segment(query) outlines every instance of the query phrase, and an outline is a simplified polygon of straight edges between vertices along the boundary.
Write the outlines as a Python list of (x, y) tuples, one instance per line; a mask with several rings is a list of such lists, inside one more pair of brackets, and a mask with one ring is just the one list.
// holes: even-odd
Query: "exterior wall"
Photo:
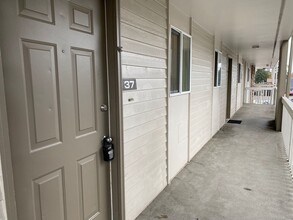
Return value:
[(198, 152), (211, 137), (212, 133), (212, 113), (211, 109), (212, 105), (213, 74), (214, 40), (213, 36), (208, 33), (202, 28), (194, 22), (192, 24), (192, 64), (191, 83), (190, 106), (190, 159)]
[[(189, 134), (189, 94), (180, 94), (182, 95), (169, 96), (168, 119), (168, 181), (170, 182), (186, 164), (188, 162)], [(170, 13), (169, 12), (170, 25), (190, 35), (190, 18), (176, 8), (170, 3), (169, 9)], [(171, 74), (169, 70), (169, 75)], [(168, 69), (171, 70), (171, 68)]]
[(219, 130), (226, 122), (226, 117), (227, 99), (227, 91), (228, 73), (228, 57), (224, 49), (224, 45), (221, 46), (222, 56), (222, 71), (221, 75), (222, 79), (222, 83), (220, 89), (220, 102), (220, 107), (219, 114), (220, 112), (219, 125)]
[(243, 69), (242, 73), (241, 86), (240, 104), (240, 107), (242, 107), (244, 102), (244, 96), (245, 80), (246, 78), (245, 77), (247, 73), (247, 69), (246, 67), (247, 65), (245, 61), (243, 59), (242, 62), (242, 71)]
[(238, 84), (237, 80), (237, 76), (238, 64), (236, 56), (234, 56), (233, 59), (232, 76), (232, 92), (231, 97), (232, 95), (231, 102), (231, 117), (236, 113), (237, 109), (237, 96), (238, 92), (237, 85)]
[(289, 164), (292, 171), (293, 169), (293, 104), (287, 97), (283, 97), (282, 100), (283, 108), (282, 115), (282, 135), (285, 148), (287, 157), (289, 160)]
[(244, 79), (244, 99), (243, 103), (250, 103), (251, 99), (250, 94), (250, 90), (249, 90), (251, 83), (251, 64), (250, 66), (247, 62), (246, 67), (246, 73)]
[[(236, 82), (237, 80), (237, 94), (236, 107), (236, 111), (240, 109), (242, 107), (243, 99), (242, 101), (243, 95), (243, 82), (244, 68), (244, 64), (240, 56), (238, 56), (237, 65), (237, 77)], [(241, 64), (241, 78), (240, 83), (238, 83), (238, 64)]]
[[(126, 220), (134, 220), (152, 200), (163, 190), (166, 185), (184, 166), (210, 139), (226, 122), (228, 56), (233, 59), (231, 115), (235, 114), (237, 107), (237, 55), (220, 41), (206, 31), (195, 22), (190, 20), (184, 13), (178, 10), (164, 0), (121, 0), (121, 41), (123, 49), (121, 54), (122, 64), (122, 78), (137, 78), (137, 90), (123, 91), (124, 157), (125, 164), (124, 168), (125, 176), (125, 204)], [(191, 94), (169, 97), (168, 86), (168, 48), (169, 24), (182, 30), (192, 35), (192, 60), (191, 83)], [(214, 49), (222, 50), (222, 85), (218, 88), (213, 88)], [(182, 139), (178, 143), (175, 139)], [(239, 96), (244, 92), (240, 91)]]
[(221, 94), (220, 91), (220, 87), (213, 87), (213, 91), (212, 106), (212, 136), (215, 135), (220, 128), (220, 108), (221, 110), (220, 102), (220, 98)]
[[(224, 51), (223, 53), (223, 48), (222, 43), (215, 39), (215, 43), (214, 44), (215, 50), (221, 51), (222, 53), (222, 60), (221, 81), (221, 86), (219, 87), (213, 87), (213, 95), (212, 116), (212, 135), (215, 135), (219, 130), (226, 122), (226, 115), (227, 95), (227, 83), (228, 69), (227, 67), (228, 63), (227, 56)], [(215, 62), (213, 58), (213, 60), (213, 75), (214, 77), (214, 72)]]
[(212, 69), (212, 92), (212, 107), (211, 105), (212, 111), (212, 136), (216, 134), (216, 133), (220, 128), (220, 107), (221, 109), (220, 102), (220, 88), (222, 87), (214, 87), (215, 68), (215, 52), (216, 50), (220, 52), (221, 52), (221, 43), (219, 39), (218, 40), (216, 35), (214, 38), (214, 45)]
[(167, 184), (166, 142), (167, 106), (167, 31), (167, 20), (168, 16), (167, 9), (167, 2), (164, 0), (121, 0), (121, 40), (123, 51), (121, 54), (122, 66), (122, 78), (137, 78), (137, 90), (123, 92), (123, 112), (124, 134), (124, 157), (125, 165), (124, 169), (125, 177), (125, 203), (126, 219), (129, 220), (135, 219), (143, 210), (164, 188)]

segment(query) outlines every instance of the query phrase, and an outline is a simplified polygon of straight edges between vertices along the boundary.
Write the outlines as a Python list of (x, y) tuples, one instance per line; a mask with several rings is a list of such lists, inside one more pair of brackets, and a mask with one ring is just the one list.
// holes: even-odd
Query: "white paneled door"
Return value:
[(105, 31), (104, 2), (100, 0), (0, 0), (0, 17), (1, 33), (0, 44), (2, 53), (10, 135), (17, 210), (19, 220), (110, 220), (110, 193), (108, 164), (102, 160), (101, 147), (101, 139), (108, 132), (107, 113), (100, 111), (100, 106), (107, 103), (105, 44)]

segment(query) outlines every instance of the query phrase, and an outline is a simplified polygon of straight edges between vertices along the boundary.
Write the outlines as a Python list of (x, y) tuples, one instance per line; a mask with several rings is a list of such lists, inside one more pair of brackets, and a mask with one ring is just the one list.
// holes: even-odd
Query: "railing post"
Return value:
[(247, 103), (258, 104), (269, 104), (273, 105), (275, 104), (276, 92), (276, 87), (270, 87), (266, 86), (268, 87), (253, 87), (245, 88), (246, 94), (246, 98), (245, 102)]

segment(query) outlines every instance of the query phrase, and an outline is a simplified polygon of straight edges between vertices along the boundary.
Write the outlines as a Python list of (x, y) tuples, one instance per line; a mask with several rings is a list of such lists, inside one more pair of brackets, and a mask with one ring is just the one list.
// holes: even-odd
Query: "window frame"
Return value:
[(238, 63), (237, 70), (237, 81), (238, 85), (240, 83), (242, 83), (242, 79), (241, 81), (242, 75), (242, 64), (240, 63)]
[[(192, 36), (189, 34), (188, 34), (180, 29), (171, 25), (170, 24), (169, 35), (170, 36), (169, 39), (170, 51), (171, 51), (169, 56), (170, 64), (169, 66), (170, 70), (168, 71), (170, 75), (169, 76), (170, 79), (169, 84), (170, 85), (168, 91), (170, 97), (175, 96), (187, 94), (191, 93), (191, 81), (192, 61)], [(172, 70), (172, 56), (171, 46), (172, 29), (180, 34), (180, 57), (179, 62), (180, 60), (179, 66), (180, 64), (179, 71), (179, 92), (173, 93), (171, 93), (171, 84), (172, 76), (171, 78)], [(190, 56), (189, 63), (190, 61), (189, 74), (189, 90), (187, 91), (182, 91), (182, 87), (183, 69), (182, 62), (183, 64), (183, 38), (184, 36), (188, 37), (190, 40)]]
[[(214, 88), (218, 88), (221, 87), (222, 83), (222, 53), (221, 51), (216, 49), (214, 55), (214, 77), (213, 82), (214, 80), (213, 84)], [(219, 58), (219, 53), (221, 57), (221, 69), (220, 74), (218, 74), (218, 70)], [(220, 77), (220, 84), (219, 81), (219, 75)], [(217, 52), (217, 56), (216, 58), (216, 54)], [(216, 60), (217, 57), (217, 62)]]

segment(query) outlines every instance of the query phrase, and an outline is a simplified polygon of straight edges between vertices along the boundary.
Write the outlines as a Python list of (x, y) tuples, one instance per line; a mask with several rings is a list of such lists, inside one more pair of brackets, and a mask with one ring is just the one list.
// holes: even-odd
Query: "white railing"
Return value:
[(275, 103), (276, 87), (247, 87), (249, 88), (245, 88), (245, 95), (246, 95), (245, 99), (245, 103), (260, 104), (269, 104), (274, 105)]
[(282, 127), (281, 129), (284, 143), (286, 151), (287, 157), (289, 159), (289, 163), (292, 171), (293, 169), (293, 102), (288, 99), (289, 98), (284, 97), (282, 98), (283, 108), (282, 123)]

